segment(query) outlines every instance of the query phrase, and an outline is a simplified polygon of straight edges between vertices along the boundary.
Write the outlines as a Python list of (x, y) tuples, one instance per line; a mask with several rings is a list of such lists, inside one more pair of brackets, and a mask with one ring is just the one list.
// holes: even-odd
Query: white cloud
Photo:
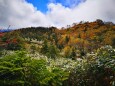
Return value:
[[(88, 21), (86, 20), (91, 21), (97, 19), (102, 19), (106, 21), (111, 21), (115, 22), (115, 10), (114, 6), (115, 4), (115, 0), (87, 0), (87, 1), (79, 5), (78, 7), (74, 8), (74, 11), (77, 16), (76, 16), (78, 20), (85, 20)], [(110, 18), (111, 17), (113, 18)]]
[(13, 27), (12, 28), (28, 27), (29, 26), (46, 26), (50, 25), (50, 23), (46, 17), (46, 15), (45, 15), (41, 12), (36, 9), (32, 4), (28, 3), (24, 0), (11, 0), (13, 1), (9, 0), (0, 0), (0, 27), (7, 28), (9, 24)]
[(58, 23), (58, 26), (65, 26), (69, 24), (71, 24), (75, 22), (84, 21), (95, 21), (97, 19), (101, 19), (105, 21), (111, 21), (115, 23), (115, 10), (114, 6), (115, 4), (115, 0), (88, 0), (86, 1), (81, 3), (73, 8), (69, 8), (65, 7), (60, 4), (49, 4), (49, 9), (51, 9), (48, 13), (48, 15), (53, 22), (54, 23), (57, 25)]
[(65, 7), (60, 4), (56, 4), (56, 5), (52, 3), (53, 4), (49, 4), (48, 6), (49, 10), (47, 13), (47, 16), (52, 22), (55, 26), (61, 26), (66, 25), (71, 23), (69, 22), (72, 22), (74, 18), (74, 17), (69, 14), (72, 14), (72, 12), (70, 8)]
[[(32, 4), (28, 3), (24, 0), (0, 0), (0, 27), (6, 28), (10, 23), (12, 27), (12, 28), (16, 28), (32, 26), (50, 26), (52, 25), (60, 27), (65, 26), (69, 24), (71, 25), (72, 23), (82, 21), (82, 20), (87, 21), (93, 21), (97, 19), (101, 19), (105, 21), (111, 21), (115, 23), (115, 10), (114, 6), (115, 4), (115, 0), (86, 0), (86, 1), (81, 3), (78, 5), (71, 8), (66, 7), (59, 3), (49, 3), (48, 6), (48, 10), (45, 14), (36, 9)], [(72, 3), (74, 3), (69, 1), (71, 0), (66, 0), (68, 4)], [(78, 0), (74, 0), (72, 1), (76, 1)], [(54, 1), (56, 0), (52, 0)], [(83, 1), (85, 0), (81, 0)]]

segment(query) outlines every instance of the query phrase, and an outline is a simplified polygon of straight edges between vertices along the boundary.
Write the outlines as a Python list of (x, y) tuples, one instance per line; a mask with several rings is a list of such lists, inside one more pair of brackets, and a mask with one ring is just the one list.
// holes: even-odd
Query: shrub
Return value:
[(52, 70), (48, 70), (47, 65), (47, 63), (43, 60), (33, 59), (29, 57), (27, 57), (25, 52), (23, 51), (17, 51), (17, 52), (11, 55), (10, 55), (3, 57), (0, 58), (0, 86), (61, 86), (63, 85), (63, 81), (65, 81), (68, 77), (69, 73), (65, 71), (60, 68), (56, 67), (51, 67), (50, 69)]
[(77, 86), (75, 85), (80, 86), (114, 86), (115, 84), (114, 78), (115, 72), (115, 51), (111, 48), (113, 47), (109, 47), (105, 46), (105, 47), (99, 49), (97, 53), (97, 56), (93, 57), (89, 59), (87, 58), (82, 60), (71, 73), (68, 80), (68, 84), (66, 85), (71, 86)]

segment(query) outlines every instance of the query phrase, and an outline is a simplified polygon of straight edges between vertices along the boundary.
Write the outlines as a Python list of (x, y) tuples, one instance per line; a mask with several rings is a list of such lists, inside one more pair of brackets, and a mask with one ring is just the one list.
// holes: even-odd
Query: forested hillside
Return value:
[[(41, 53), (45, 54), (48, 53), (46, 48), (50, 48), (53, 47), (57, 50), (56, 51), (60, 52), (61, 56), (68, 58), (76, 59), (78, 57), (82, 58), (82, 56), (84, 56), (88, 53), (94, 52), (95, 51), (99, 48), (106, 45), (110, 45), (113, 47), (115, 47), (115, 26), (113, 23), (109, 22), (102, 22), (104, 21), (97, 19), (99, 20), (97, 20), (93, 22), (81, 22), (78, 24), (74, 24), (71, 26), (67, 26), (67, 28), (63, 28), (49, 27), (35, 27), (23, 28), (6, 33), (7, 34), (6, 38), (6, 42), (8, 42), (8, 40), (12, 42), (18, 40), (16, 41), (20, 42), (16, 44), (22, 46), (22, 39), (24, 44), (23, 48), (29, 49), (33, 47), (40, 51), (41, 49)], [(5, 36), (2, 38), (5, 43)], [(20, 41), (17, 41), (19, 40), (20, 38)], [(15, 44), (14, 46), (16, 46)], [(12, 38), (9, 38), (10, 37)], [(51, 45), (53, 46), (50, 46)]]
[(99, 20), (97, 20), (93, 22), (86, 22), (74, 23), (73, 25), (69, 26), (69, 24), (66, 28), (46, 27), (35, 27), (21, 28), (19, 29), (6, 32), (0, 32), (0, 86), (114, 86), (115, 84), (115, 25), (111, 22), (102, 22), (104, 21), (97, 19)]

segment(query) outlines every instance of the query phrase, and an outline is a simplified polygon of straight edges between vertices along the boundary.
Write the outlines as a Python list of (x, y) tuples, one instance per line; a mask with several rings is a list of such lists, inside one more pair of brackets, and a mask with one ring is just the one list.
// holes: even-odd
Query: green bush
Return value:
[(20, 85), (18, 86), (26, 84), (25, 83), (24, 77), (25, 78), (24, 76), (25, 70), (24, 71), (25, 67), (25, 64), (23, 63), (27, 63), (28, 59), (28, 58), (23, 55), (25, 54), (21, 52), (21, 54), (19, 51), (18, 53), (11, 55), (3, 57), (0, 58), (0, 85), (3, 86), (9, 86)]
[(65, 81), (68, 77), (69, 74), (60, 68), (54, 67), (56, 68), (51, 67), (50, 69), (52, 70), (48, 70), (47, 66), (47, 62), (46, 62), (43, 60), (33, 59), (29, 57), (27, 57), (25, 52), (23, 51), (17, 51), (17, 52), (11, 55), (10, 55), (3, 57), (0, 58), (0, 86), (61, 86), (63, 85), (63, 81)]

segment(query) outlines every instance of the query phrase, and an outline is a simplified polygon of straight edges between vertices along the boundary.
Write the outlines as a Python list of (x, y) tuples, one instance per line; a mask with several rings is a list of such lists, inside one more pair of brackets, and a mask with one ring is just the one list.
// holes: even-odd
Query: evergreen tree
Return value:
[(44, 54), (46, 54), (48, 51), (48, 44), (46, 40), (45, 40), (43, 45), (41, 49), (41, 53)]
[(56, 58), (58, 56), (58, 52), (59, 52), (56, 46), (52, 45), (50, 45), (48, 51), (47, 56), (51, 58)]

